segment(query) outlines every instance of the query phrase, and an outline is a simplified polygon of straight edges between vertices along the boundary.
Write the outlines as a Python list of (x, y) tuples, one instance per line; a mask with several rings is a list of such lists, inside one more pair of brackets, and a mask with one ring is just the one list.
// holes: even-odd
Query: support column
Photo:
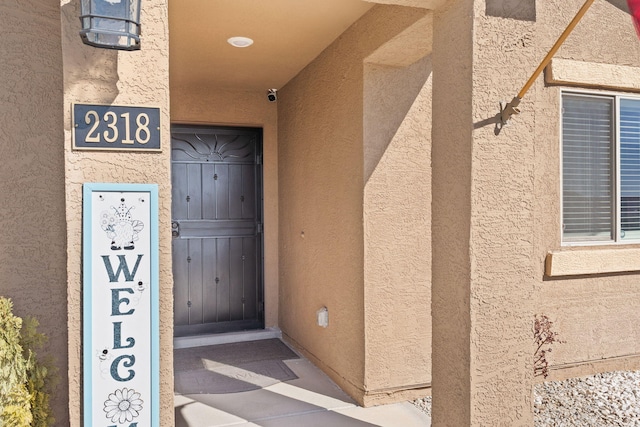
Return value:
[[(69, 387), (69, 414), (71, 427), (81, 426), (83, 413), (82, 354), (83, 349), (82, 334), (82, 191), (84, 183), (126, 183), (159, 184), (159, 224), (160, 364), (160, 427), (174, 426), (173, 389), (173, 283), (171, 267), (171, 193), (170, 170), (168, 0), (146, 0), (142, 2), (141, 18), (142, 32), (142, 50), (131, 52), (96, 48), (82, 44), (79, 34), (80, 0), (61, 0), (62, 55), (64, 71), (64, 140), (59, 143), (65, 149), (64, 176), (67, 236)], [(71, 107), (73, 103), (124, 106), (160, 107), (162, 152), (102, 151), (77, 151), (72, 149), (72, 130)]]
[[(516, 118), (513, 125), (496, 135), (492, 119), (498, 112), (498, 103), (502, 98), (511, 99), (536, 65), (533, 49), (528, 46), (534, 23), (486, 16), (485, 0), (454, 0), (435, 12), (434, 21), (433, 66), (433, 141), (432, 154), (433, 176), (433, 250), (432, 300), (433, 324), (433, 426), (532, 426), (533, 422), (531, 406), (533, 363), (531, 336), (534, 314), (532, 310), (533, 272), (533, 102), (522, 106), (529, 111)], [(506, 51), (501, 40), (515, 40), (513, 49)]]

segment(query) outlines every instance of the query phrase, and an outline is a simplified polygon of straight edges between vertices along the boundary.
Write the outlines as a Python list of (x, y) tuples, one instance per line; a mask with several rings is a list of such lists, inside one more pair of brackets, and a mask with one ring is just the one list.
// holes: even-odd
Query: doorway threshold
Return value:
[(173, 339), (174, 349), (179, 349), (214, 345), (271, 339), (275, 338), (282, 339), (282, 331), (278, 328), (275, 327), (258, 330), (252, 330), (246, 331), (215, 334), (200, 335), (194, 336), (177, 337)]

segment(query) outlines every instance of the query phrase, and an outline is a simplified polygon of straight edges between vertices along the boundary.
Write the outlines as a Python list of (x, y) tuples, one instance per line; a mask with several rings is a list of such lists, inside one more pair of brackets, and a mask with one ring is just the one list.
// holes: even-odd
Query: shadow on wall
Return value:
[(536, 7), (535, 0), (521, 0), (517, 1), (509, 0), (486, 0), (486, 7), (485, 12), (487, 16), (506, 18), (528, 21), (536, 21)]
[[(94, 48), (83, 44), (79, 35), (81, 24), (79, 19), (80, 13), (79, 2), (70, 2), (63, 6), (61, 14), (63, 22), (63, 42), (65, 70), (65, 94), (67, 98), (79, 103), (90, 103), (111, 104), (117, 97), (119, 93), (117, 84), (119, 80), (118, 71), (118, 51), (109, 49)], [(77, 29), (77, 31), (70, 31), (70, 29)]]
[[(411, 108), (424, 87), (432, 71), (431, 55), (429, 55), (407, 67), (395, 67), (365, 63), (364, 90), (364, 178), (367, 182), (402, 124)], [(426, 121), (429, 116), (425, 116)]]

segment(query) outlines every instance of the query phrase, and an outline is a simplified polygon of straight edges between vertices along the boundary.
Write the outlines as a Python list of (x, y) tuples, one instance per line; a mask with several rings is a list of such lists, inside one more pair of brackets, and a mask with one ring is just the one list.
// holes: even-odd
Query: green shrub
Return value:
[(45, 389), (45, 385), (51, 377), (51, 370), (37, 359), (35, 349), (40, 347), (45, 341), (47, 337), (37, 331), (38, 321), (32, 318), (23, 319), (13, 315), (12, 310), (13, 305), (10, 299), (0, 297), (0, 427), (46, 427), (53, 424), (49, 403), (49, 396)]

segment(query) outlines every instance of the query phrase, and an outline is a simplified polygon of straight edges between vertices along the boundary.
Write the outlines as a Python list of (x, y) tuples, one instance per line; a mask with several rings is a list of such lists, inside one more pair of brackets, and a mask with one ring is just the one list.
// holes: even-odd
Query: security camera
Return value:
[(275, 89), (271, 88), (273, 89), (268, 89), (267, 94), (267, 98), (269, 102), (276, 102), (277, 100), (277, 89)]

